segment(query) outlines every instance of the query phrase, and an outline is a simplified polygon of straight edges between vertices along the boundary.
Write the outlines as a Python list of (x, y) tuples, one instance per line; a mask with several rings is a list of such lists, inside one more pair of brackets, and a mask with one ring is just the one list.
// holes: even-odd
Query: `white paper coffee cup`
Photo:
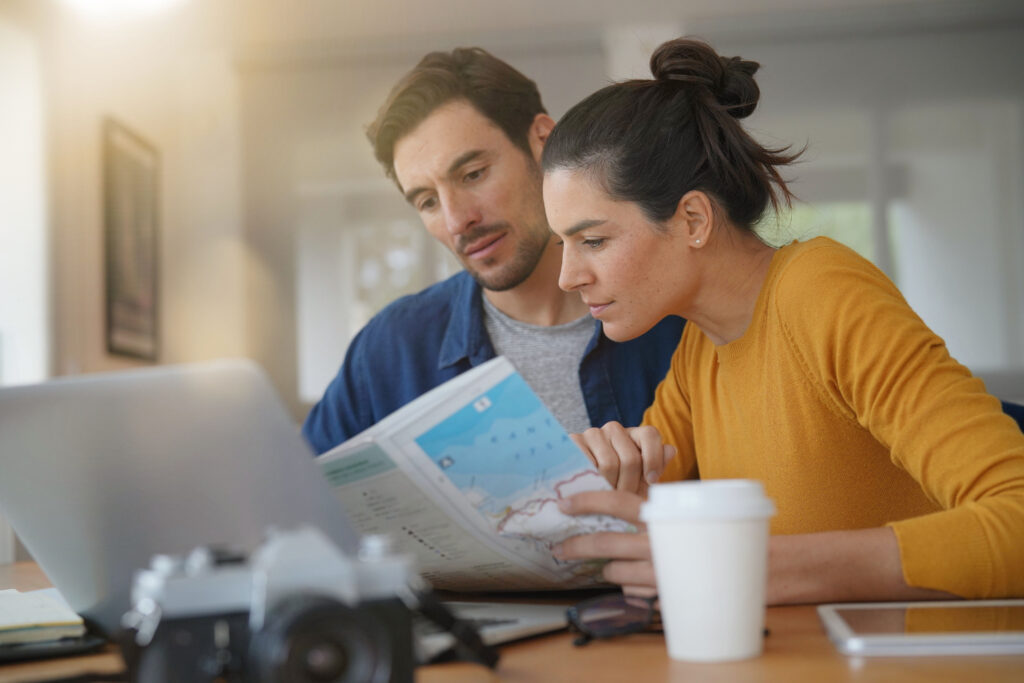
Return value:
[(640, 516), (648, 528), (667, 647), (670, 658), (689, 661), (725, 661), (759, 656), (763, 647), (769, 520), (775, 513), (775, 505), (765, 495), (761, 483), (753, 480), (726, 479), (658, 484), (651, 487), (648, 501), (642, 505)]

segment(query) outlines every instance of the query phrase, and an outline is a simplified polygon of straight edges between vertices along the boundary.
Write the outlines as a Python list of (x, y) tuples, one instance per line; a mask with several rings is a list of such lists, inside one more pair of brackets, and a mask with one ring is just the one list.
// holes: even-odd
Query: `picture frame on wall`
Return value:
[(160, 160), (157, 149), (139, 135), (112, 118), (106, 118), (103, 124), (103, 186), (106, 346), (109, 353), (153, 361), (157, 360), (159, 349), (159, 297), (158, 286), (159, 198)]

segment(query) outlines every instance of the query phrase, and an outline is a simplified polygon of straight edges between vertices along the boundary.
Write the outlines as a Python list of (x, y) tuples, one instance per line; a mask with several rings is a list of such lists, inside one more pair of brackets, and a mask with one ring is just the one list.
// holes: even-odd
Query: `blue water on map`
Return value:
[(563, 474), (591, 466), (590, 462), (570, 439), (565, 431), (519, 374), (513, 374), (417, 438), (416, 442), (461, 491), (475, 490), (486, 496), (485, 507), (494, 510), (541, 489), (550, 489)]

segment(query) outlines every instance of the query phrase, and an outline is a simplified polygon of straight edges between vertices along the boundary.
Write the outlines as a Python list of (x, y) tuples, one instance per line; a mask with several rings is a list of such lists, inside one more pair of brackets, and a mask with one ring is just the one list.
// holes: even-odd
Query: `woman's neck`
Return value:
[(693, 309), (685, 317), (700, 328), (717, 345), (727, 344), (742, 337), (751, 323), (758, 298), (770, 268), (775, 248), (765, 244), (752, 232), (728, 228), (720, 232), (706, 248), (707, 253), (702, 268), (702, 281)]

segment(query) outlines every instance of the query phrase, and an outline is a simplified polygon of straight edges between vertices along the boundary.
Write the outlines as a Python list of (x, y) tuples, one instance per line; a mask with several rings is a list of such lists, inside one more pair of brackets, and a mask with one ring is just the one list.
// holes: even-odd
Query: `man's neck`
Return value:
[(574, 321), (588, 313), (588, 308), (582, 301), (578, 293), (562, 291), (557, 285), (561, 264), (561, 248), (552, 238), (536, 267), (527, 280), (512, 289), (499, 292), (484, 289), (484, 296), (500, 311), (511, 318), (529, 324), (541, 326), (552, 326)]

